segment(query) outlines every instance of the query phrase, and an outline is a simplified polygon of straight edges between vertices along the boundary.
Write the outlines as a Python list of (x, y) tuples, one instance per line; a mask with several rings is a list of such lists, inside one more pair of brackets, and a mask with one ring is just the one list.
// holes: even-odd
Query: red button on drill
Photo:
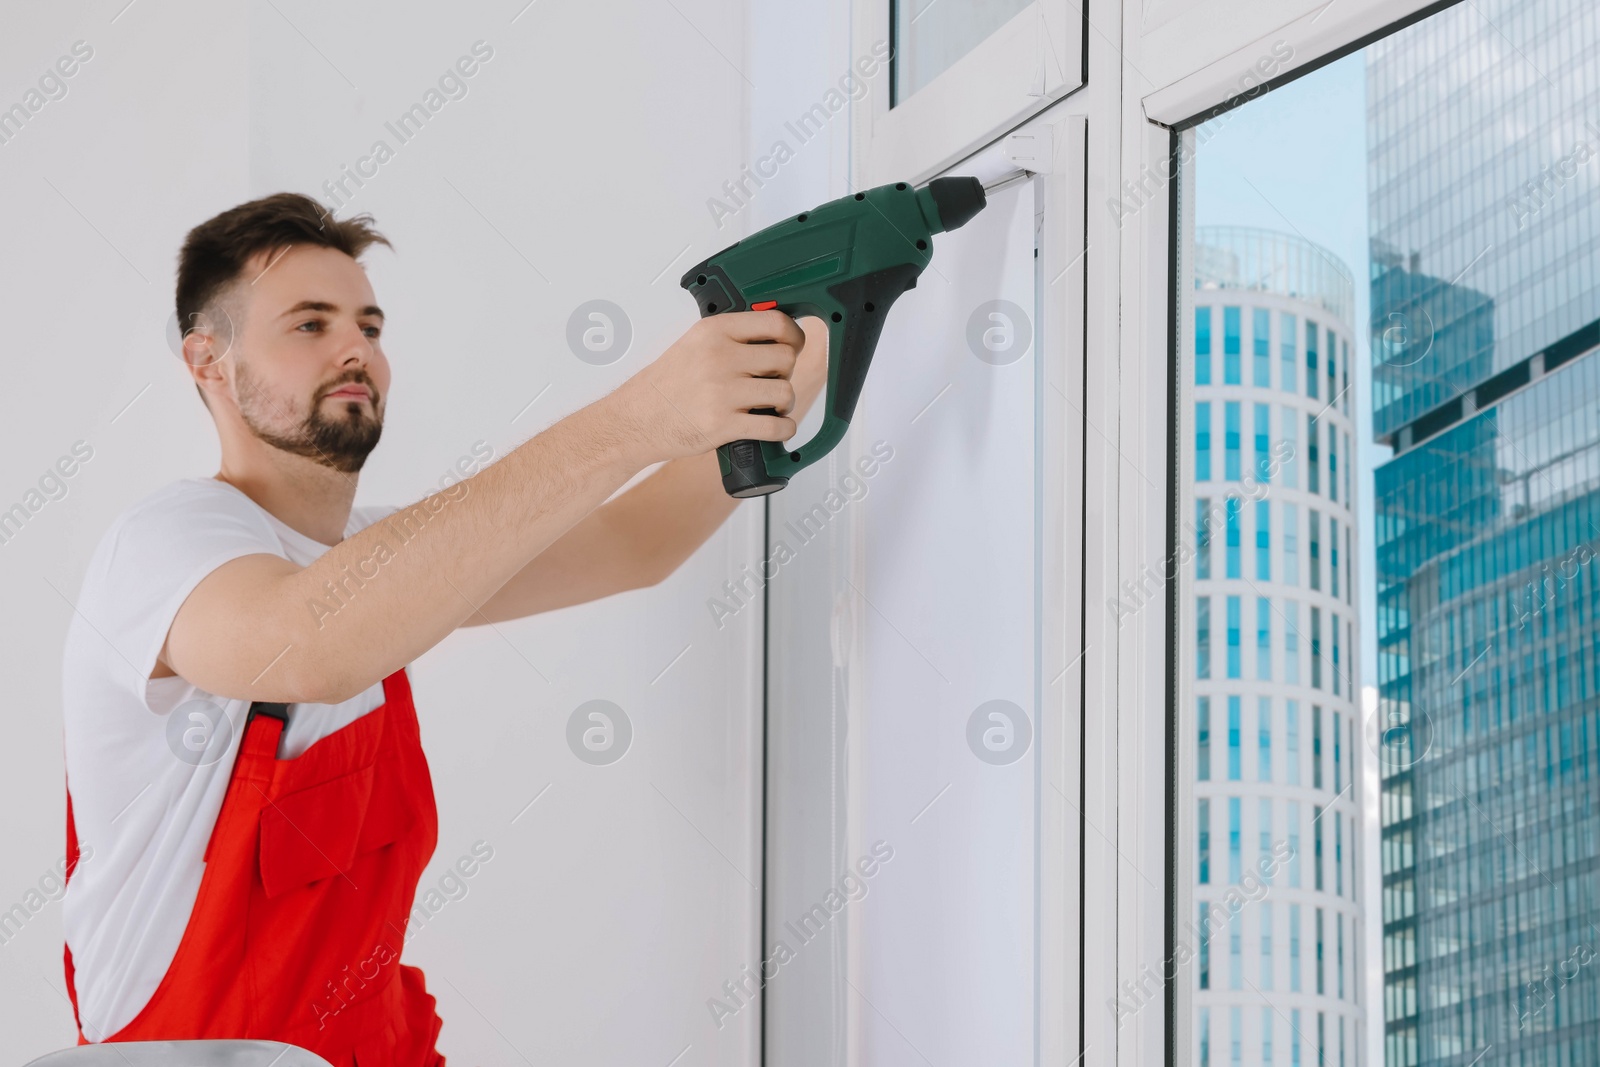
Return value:
[(776, 300), (771, 300), (750, 305), (752, 310), (765, 310), (774, 308), (778, 305)]

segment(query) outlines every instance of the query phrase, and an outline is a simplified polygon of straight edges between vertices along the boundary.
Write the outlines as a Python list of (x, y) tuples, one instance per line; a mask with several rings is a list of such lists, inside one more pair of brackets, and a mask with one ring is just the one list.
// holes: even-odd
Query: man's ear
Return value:
[(221, 366), (232, 350), (234, 339), (233, 322), (227, 311), (219, 305), (213, 309), (191, 314), (193, 321), (184, 331), (182, 339), (182, 356), (204, 398), (207, 394), (222, 395), (228, 391), (228, 383)]

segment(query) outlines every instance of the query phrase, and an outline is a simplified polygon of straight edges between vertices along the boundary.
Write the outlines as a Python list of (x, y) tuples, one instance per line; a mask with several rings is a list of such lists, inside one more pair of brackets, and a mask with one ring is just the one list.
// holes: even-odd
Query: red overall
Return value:
[[(220, 812), (208, 843), (198, 895), (174, 958), (151, 999), (133, 1020), (105, 1041), (246, 1038), (278, 1040), (315, 1052), (338, 1067), (444, 1067), (434, 1045), (442, 1024), (419, 969), (398, 963), (417, 883), (437, 841), (437, 812), (407, 675), (402, 668), (384, 680), (385, 703), (313, 744), (297, 759), (276, 758), (284, 705), (253, 704)], [(67, 822), (68, 873), (77, 864), (78, 850), (69, 792)], [(65, 970), (81, 1044), (88, 1043), (78, 1017), (70, 948), (66, 949)]]

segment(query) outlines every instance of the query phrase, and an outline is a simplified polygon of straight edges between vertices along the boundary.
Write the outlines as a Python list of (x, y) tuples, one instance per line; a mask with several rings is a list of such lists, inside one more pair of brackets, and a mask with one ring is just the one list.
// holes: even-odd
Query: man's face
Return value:
[(222, 303), (232, 323), (231, 359), (223, 362), (241, 418), (251, 432), (266, 443), (343, 472), (357, 472), (379, 440), (391, 373), (379, 339), (384, 320), (362, 266), (340, 251), (318, 246), (296, 245), (269, 258), (265, 253), (252, 258)]

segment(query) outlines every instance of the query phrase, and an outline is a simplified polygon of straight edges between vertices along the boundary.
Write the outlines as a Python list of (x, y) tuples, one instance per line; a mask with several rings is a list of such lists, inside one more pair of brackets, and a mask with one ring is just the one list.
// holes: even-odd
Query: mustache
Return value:
[(345, 385), (352, 384), (361, 384), (367, 387), (371, 393), (375, 405), (381, 399), (378, 389), (368, 373), (360, 368), (345, 373), (339, 378), (329, 383), (319, 390), (316, 399), (319, 401)]

